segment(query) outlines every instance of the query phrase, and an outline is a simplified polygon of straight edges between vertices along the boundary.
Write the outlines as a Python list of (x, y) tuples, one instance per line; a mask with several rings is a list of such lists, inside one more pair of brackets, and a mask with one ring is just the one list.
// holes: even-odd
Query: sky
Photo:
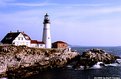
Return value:
[(30, 39), (42, 40), (43, 24), (44, 14), (48, 13), (51, 23), (51, 32), (52, 42), (58, 41), (59, 40), (67, 42), (67, 43), (72, 45), (89, 46), (121, 46), (121, 0), (0, 0), (0, 40), (4, 39), (3, 38), (8, 32), (13, 31), (13, 32), (18, 30), (22, 32), (24, 31), (27, 34), (32, 38)]

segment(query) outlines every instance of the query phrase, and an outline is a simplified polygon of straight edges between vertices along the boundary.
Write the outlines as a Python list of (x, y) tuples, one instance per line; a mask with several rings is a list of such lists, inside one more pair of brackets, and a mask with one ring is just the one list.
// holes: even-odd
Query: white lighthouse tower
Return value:
[(45, 14), (44, 19), (43, 25), (44, 23), (43, 32), (43, 36), (42, 40), (45, 44), (45, 48), (51, 48), (51, 40), (50, 27), (50, 23), (49, 16), (46, 12), (46, 16)]

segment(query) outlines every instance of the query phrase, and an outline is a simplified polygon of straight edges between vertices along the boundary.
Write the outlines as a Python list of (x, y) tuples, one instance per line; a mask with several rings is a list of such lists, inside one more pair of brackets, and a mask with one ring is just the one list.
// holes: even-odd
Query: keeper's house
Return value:
[(23, 32), (22, 32), (16, 31), (18, 32), (11, 32), (6, 35), (2, 40), (1, 43), (4, 44), (12, 44), (17, 46), (24, 45), (30, 47), (44, 48), (45, 48), (45, 43), (40, 41), (35, 40), (31, 40), (31, 39), (28, 35)]

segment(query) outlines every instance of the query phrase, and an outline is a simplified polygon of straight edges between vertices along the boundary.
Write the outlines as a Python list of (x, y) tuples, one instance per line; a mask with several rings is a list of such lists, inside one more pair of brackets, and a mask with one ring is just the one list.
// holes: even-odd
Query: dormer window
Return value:
[(11, 40), (12, 38), (13, 37), (10, 37), (6, 38), (6, 40)]
[(29, 39), (29, 37), (27, 36), (24, 37), (27, 39)]

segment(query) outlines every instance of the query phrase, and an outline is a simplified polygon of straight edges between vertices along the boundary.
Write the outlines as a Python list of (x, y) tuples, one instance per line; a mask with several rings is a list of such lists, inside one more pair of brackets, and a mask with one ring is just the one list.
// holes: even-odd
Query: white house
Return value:
[(23, 32), (11, 32), (9, 33), (3, 38), (1, 42), (4, 44), (12, 44), (17, 46), (22, 45), (24, 45), (30, 47), (44, 48), (45, 48), (45, 46), (44, 42), (42, 42), (35, 40), (31, 40), (31, 39), (28, 35)]

